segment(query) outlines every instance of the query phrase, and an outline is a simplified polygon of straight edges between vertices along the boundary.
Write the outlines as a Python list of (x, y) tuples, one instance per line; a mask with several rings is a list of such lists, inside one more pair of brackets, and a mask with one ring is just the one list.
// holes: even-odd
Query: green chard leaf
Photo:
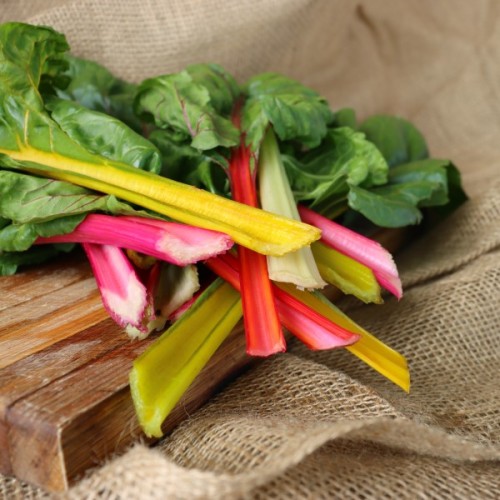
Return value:
[(136, 113), (142, 118), (152, 122), (159, 128), (173, 131), (183, 135), (184, 140), (189, 141), (192, 147), (201, 150), (213, 149), (219, 146), (230, 147), (238, 145), (240, 135), (238, 130), (232, 123), (230, 117), (231, 111), (238, 94), (238, 87), (233, 78), (219, 66), (213, 64), (204, 66), (200, 64), (188, 67), (180, 73), (165, 75), (145, 80), (139, 87), (135, 103)]
[(327, 126), (332, 121), (333, 115), (326, 101), (315, 91), (293, 80), (281, 75), (273, 73), (265, 73), (251, 78), (245, 85), (246, 100), (242, 112), (242, 130), (246, 135), (246, 144), (254, 151), (258, 151), (268, 125), (272, 125), (275, 133), (281, 141), (295, 140), (308, 147), (317, 147), (327, 132)]
[[(32, 157), (37, 157), (37, 153), (48, 153), (61, 159), (66, 158), (101, 165), (110, 164), (109, 160), (154, 171), (159, 169), (161, 161), (159, 153), (153, 145), (116, 119), (104, 114), (90, 110), (76, 103), (53, 97), (63, 79), (67, 82), (66, 72), (67, 64), (65, 53), (68, 48), (64, 36), (50, 29), (15, 23), (3, 24), (0, 34), (0, 152), (7, 156), (28, 149)], [(97, 148), (103, 148), (105, 154), (97, 153)], [(42, 95), (39, 91), (43, 83), (45, 91)], [(1, 161), (0, 166), (13, 167)], [(48, 104), (45, 108), (44, 96)]]
[(349, 206), (363, 215), (378, 226), (387, 227), (401, 227), (420, 223), (423, 215), (421, 209), (427, 207), (446, 207), (452, 200), (452, 205), (457, 206), (467, 199), (465, 194), (456, 178), (457, 170), (448, 160), (428, 159), (395, 166), (390, 170), (388, 184), (369, 190), (358, 187), (351, 189), (348, 199)]
[(61, 244), (57, 247), (51, 245), (42, 245), (44, 246), (33, 247), (26, 251), (20, 252), (4, 252), (0, 251), (0, 276), (7, 276), (15, 274), (20, 266), (40, 264), (58, 255), (63, 248)]
[(284, 157), (285, 165), (295, 198), (300, 202), (307, 202), (310, 207), (328, 217), (334, 217), (339, 208), (345, 207), (348, 193), (353, 186), (362, 186), (368, 188), (383, 184), (387, 181), (387, 164), (377, 148), (370, 142), (365, 139), (364, 134), (355, 131), (347, 127), (341, 127), (330, 130), (321, 145), (305, 154), (300, 161), (288, 156)]
[(155, 129), (148, 138), (159, 150), (163, 159), (163, 169), (161, 174), (172, 179), (201, 188), (222, 196), (230, 196), (230, 189), (228, 177), (224, 171), (228, 166), (228, 160), (224, 155), (225, 151), (221, 148), (207, 151), (202, 151), (194, 148), (184, 141), (182, 135), (168, 130)]
[(65, 55), (69, 66), (66, 72), (70, 80), (69, 86), (57, 92), (58, 97), (76, 102), (89, 109), (110, 115), (125, 123), (137, 132), (141, 132), (141, 122), (133, 111), (133, 103), (136, 91), (138, 86), (127, 82), (116, 77), (108, 70), (96, 62), (75, 57), (70, 55)]
[(152, 143), (135, 132), (119, 120), (100, 112), (93, 111), (77, 103), (57, 98), (46, 99), (45, 107), (50, 113), (52, 118), (59, 126), (73, 141), (92, 153), (142, 169), (158, 173), (161, 169), (162, 162), (160, 153)]
[(367, 119), (360, 125), (359, 130), (363, 132), (368, 140), (375, 144), (383, 155), (390, 167), (427, 158), (429, 155), (427, 145), (423, 136), (414, 125), (407, 121), (398, 117), (382, 115), (376, 115)]
[[(13, 105), (15, 100), (20, 98), (30, 105), (38, 108), (40, 101), (40, 90), (53, 93), (55, 88), (64, 88), (68, 83), (68, 78), (64, 73), (68, 65), (63, 53), (69, 49), (65, 36), (47, 27), (39, 27), (35, 29), (30, 25), (19, 23), (6, 23), (0, 31), (0, 62), (2, 77), (0, 81), (0, 90), (1, 102)], [(20, 61), (27, 63), (21, 66)]]
[(356, 115), (354, 110), (351, 108), (343, 108), (336, 111), (333, 116), (332, 122), (329, 126), (333, 128), (342, 127), (348, 127), (354, 130), (358, 128)]
[(17, 252), (27, 250), (39, 236), (47, 237), (71, 232), (84, 219), (86, 214), (97, 211), (121, 215), (148, 215), (144, 212), (141, 212), (109, 195), (102, 195), (69, 183), (4, 170), (0, 170), (0, 215), (2, 223), (0, 227), (0, 251)]
[(220, 114), (226, 116), (230, 116), (233, 110), (234, 105), (239, 96), (240, 92), (239, 86), (232, 76), (219, 65), (215, 64), (195, 64), (188, 66), (185, 70), (195, 83), (202, 84), (207, 90), (209, 94), (212, 107)]

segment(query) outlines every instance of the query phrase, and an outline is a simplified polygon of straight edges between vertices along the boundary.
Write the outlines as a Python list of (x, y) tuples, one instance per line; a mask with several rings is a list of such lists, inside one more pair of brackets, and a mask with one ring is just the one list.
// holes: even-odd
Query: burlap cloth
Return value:
[[(362, 117), (378, 111), (399, 114), (415, 122), (427, 136), (434, 156), (451, 157), (464, 173), (465, 184), (472, 199), (440, 227), (399, 256), (406, 296), (399, 304), (389, 299), (384, 306), (366, 307), (347, 300), (344, 306), (355, 319), (410, 359), (413, 391), (407, 396), (346, 352), (311, 352), (293, 343), (288, 353), (263, 362), (234, 382), (152, 450), (140, 444), (96, 469), (70, 491), (70, 498), (130, 499), (215, 497), (316, 498), (499, 498), (500, 494), (500, 413), (499, 409), (500, 289), (500, 163), (500, 5), (496, 0), (441, 2), (427, 1), (197, 0), (130, 0), (30, 1), (1, 0), (0, 20), (25, 20), (52, 25), (66, 33), (76, 54), (97, 59), (120, 75), (132, 80), (179, 69), (189, 62), (217, 61), (242, 78), (258, 71), (279, 70), (301, 79), (326, 95), (333, 106), (354, 106)], [(14, 479), (0, 478), (0, 494), (5, 498), (43, 498), (44, 492)]]

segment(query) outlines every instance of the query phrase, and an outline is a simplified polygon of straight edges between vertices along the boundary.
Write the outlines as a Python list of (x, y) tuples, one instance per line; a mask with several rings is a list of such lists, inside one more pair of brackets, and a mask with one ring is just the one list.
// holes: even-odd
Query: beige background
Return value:
[[(70, 493), (73, 498), (257, 497), (422, 498), (495, 498), (499, 490), (500, 426), (498, 376), (500, 313), (500, 200), (498, 175), (500, 160), (500, 4), (495, 1), (375, 0), (365, 1), (331, 0), (234, 0), (28, 1), (0, 0), (0, 20), (26, 20), (51, 25), (67, 34), (75, 54), (99, 60), (122, 77), (134, 80), (179, 69), (189, 62), (217, 61), (242, 78), (258, 71), (278, 70), (300, 79), (325, 94), (334, 107), (353, 106), (361, 118), (376, 112), (395, 113), (414, 121), (425, 134), (434, 155), (452, 159), (460, 168), (472, 200), (442, 226), (399, 258), (407, 293), (399, 305), (389, 299), (383, 307), (361, 307), (348, 300), (344, 305), (359, 322), (410, 358), (413, 386), (408, 397), (343, 352), (313, 353), (291, 344), (290, 352), (265, 362), (235, 382), (153, 450), (139, 446), (95, 471)], [(43, 492), (4, 477), (0, 489), (6, 498), (43, 496)]]

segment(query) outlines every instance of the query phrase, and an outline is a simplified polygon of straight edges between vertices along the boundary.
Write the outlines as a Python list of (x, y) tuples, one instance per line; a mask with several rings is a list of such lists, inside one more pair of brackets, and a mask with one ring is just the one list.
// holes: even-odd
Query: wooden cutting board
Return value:
[[(100, 463), (107, 457), (121, 451), (142, 435), (135, 416), (128, 385), (128, 375), (135, 357), (144, 351), (155, 337), (142, 341), (131, 341), (115, 323), (106, 316), (89, 265), (79, 257), (66, 257), (57, 262), (32, 268), (14, 276), (0, 278), (0, 473), (15, 476), (51, 491), (63, 491), (87, 469)], [(244, 335), (240, 324), (231, 334), (165, 422), (165, 432), (171, 430), (252, 361), (245, 353)], [(391, 250), (397, 249), (406, 238), (406, 233), (399, 231), (384, 231), (379, 235), (384, 245)]]

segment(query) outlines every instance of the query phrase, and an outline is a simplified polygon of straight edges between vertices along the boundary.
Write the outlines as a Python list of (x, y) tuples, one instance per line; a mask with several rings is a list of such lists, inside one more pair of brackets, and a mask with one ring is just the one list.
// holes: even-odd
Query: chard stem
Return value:
[(114, 216), (99, 214), (89, 214), (71, 233), (36, 239), (36, 244), (65, 243), (91, 243), (103, 245), (112, 245), (132, 250), (181, 266), (191, 264), (228, 250), (232, 245), (232, 240), (225, 234), (196, 227), (164, 221), (132, 216)]
[(5, 154), (19, 163), (18, 169), (39, 175), (69, 182), (105, 193), (114, 195), (124, 200), (152, 210), (184, 223), (226, 233), (236, 242), (264, 254), (281, 255), (293, 251), (318, 239), (321, 233), (314, 227), (235, 202), (189, 185), (185, 184), (121, 163), (111, 161), (95, 155), (95, 163), (71, 158), (52, 152), (41, 151), (24, 145), (19, 151), (0, 149), (0, 154)]
[[(272, 286), (281, 323), (291, 333), (312, 349), (316, 350), (337, 348), (352, 344), (359, 339), (358, 335), (334, 323), (289, 293), (286, 288), (273, 284)], [(206, 265), (235, 288), (240, 291), (240, 266), (238, 260), (229, 254), (207, 260)]]
[(375, 277), (374, 273), (371, 269), (357, 261), (321, 242), (314, 242), (312, 246), (312, 251), (317, 263), (322, 276), (327, 282), (337, 287), (345, 294), (351, 294), (366, 303), (384, 303), (381, 294), (381, 289)]
[(139, 421), (147, 436), (162, 437), (162, 423), (194, 380), (235, 326), (241, 317), (241, 303), (239, 294), (219, 278), (206, 289), (189, 309), (140, 356), (134, 361), (130, 376), (130, 385), (132, 397)]
[[(268, 274), (266, 257), (247, 248), (240, 246), (238, 251), (241, 273), (241, 295), (244, 314), (243, 314), (248, 354), (256, 356), (268, 356), (277, 352), (285, 351), (286, 345), (278, 314), (270, 280)], [(233, 198), (237, 201), (257, 208), (257, 199), (255, 185), (250, 166), (250, 153), (243, 143), (233, 151), (229, 167)]]
[(336, 250), (359, 262), (372, 270), (378, 282), (386, 289), (399, 299), (403, 296), (402, 287), (397, 268), (390, 253), (377, 242), (355, 232), (322, 216), (310, 209), (303, 206), (299, 206), (299, 212), (303, 221), (313, 225), (322, 231), (321, 241)]
[(101, 245), (90, 243), (84, 243), (83, 247), (91, 265), (101, 296), (103, 305), (115, 322), (124, 327), (130, 326), (142, 330), (148, 302), (146, 288), (139, 279), (132, 265), (124, 253), (120, 248), (110, 245)]
[[(260, 203), (263, 209), (281, 216), (300, 221), (300, 217), (281, 157), (277, 140), (273, 131), (270, 126), (266, 133), (260, 149), (258, 171)], [(307, 289), (322, 288), (326, 285), (318, 269), (310, 247), (304, 247), (298, 250), (279, 257), (269, 256), (267, 258), (270, 278), (274, 281), (294, 283), (296, 285)]]

